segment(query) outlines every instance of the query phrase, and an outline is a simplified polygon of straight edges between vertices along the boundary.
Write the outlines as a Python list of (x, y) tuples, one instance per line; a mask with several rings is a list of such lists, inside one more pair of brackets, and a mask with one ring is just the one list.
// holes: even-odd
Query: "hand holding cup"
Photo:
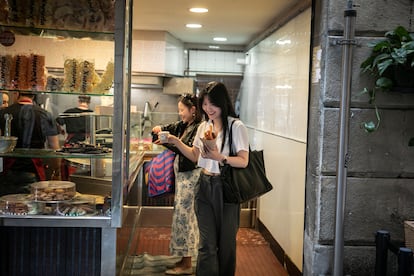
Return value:
[(161, 143), (168, 143), (168, 141), (169, 131), (160, 131), (158, 134), (159, 139)]

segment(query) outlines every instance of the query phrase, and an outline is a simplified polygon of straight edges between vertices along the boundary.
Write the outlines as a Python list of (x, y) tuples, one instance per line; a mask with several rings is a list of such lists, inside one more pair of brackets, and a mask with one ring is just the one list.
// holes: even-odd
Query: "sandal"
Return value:
[(193, 274), (193, 270), (191, 266), (190, 268), (186, 268), (174, 267), (176, 268), (166, 270), (165, 273), (165, 274), (170, 275), (189, 275)]

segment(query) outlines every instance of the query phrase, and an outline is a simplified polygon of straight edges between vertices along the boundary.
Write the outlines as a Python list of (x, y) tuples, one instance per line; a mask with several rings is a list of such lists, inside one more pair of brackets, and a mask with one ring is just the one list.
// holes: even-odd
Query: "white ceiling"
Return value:
[[(232, 1), (226, 0), (135, 0), (133, 4), (133, 30), (149, 30), (166, 31), (186, 44), (227, 45), (246, 46), (260, 34), (271, 26), (274, 22), (276, 18), (280, 17), (301, 0), (236, 0)], [(189, 12), (189, 8), (197, 6), (208, 8), (210, 12), (203, 14), (196, 14)], [(188, 23), (198, 23), (204, 26), (200, 29), (189, 29), (184, 26)], [(212, 40), (215, 36), (227, 37), (228, 41), (219, 43)]]

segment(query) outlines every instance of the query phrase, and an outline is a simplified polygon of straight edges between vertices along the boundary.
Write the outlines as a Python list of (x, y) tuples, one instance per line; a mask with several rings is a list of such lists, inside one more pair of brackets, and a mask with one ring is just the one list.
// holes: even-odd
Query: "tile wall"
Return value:
[(241, 52), (225, 51), (203, 50), (188, 50), (189, 70), (189, 75), (194, 77), (197, 73), (205, 74), (209, 73), (216, 74), (235, 74), (242, 75), (244, 70), (244, 65), (240, 62), (245, 60), (245, 54)]
[(132, 71), (143, 72), (162, 73), (176, 75), (183, 75), (184, 69), (184, 50), (183, 43), (165, 31), (136, 31), (133, 32), (132, 53), (132, 62), (131, 60)]
[(272, 191), (260, 198), (259, 218), (269, 230), (285, 252), (298, 268), (302, 267), (304, 217), (306, 148), (307, 130), (309, 59), (311, 18), (311, 10), (308, 9), (261, 42), (247, 53), (247, 63), (241, 90), (240, 101), (241, 118), (249, 128), (251, 143), (252, 148), (264, 149), (264, 154), (267, 174), (274, 187)]

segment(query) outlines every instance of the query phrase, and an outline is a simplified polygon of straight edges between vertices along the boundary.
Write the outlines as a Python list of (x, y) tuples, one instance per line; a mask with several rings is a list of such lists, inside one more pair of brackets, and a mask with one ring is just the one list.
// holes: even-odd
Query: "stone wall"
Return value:
[[(407, 0), (388, 1), (384, 0), (355, 1), (357, 14), (355, 28), (357, 45), (353, 47), (352, 87), (349, 129), (349, 158), (344, 223), (344, 275), (373, 275), (375, 266), (375, 231), (382, 229), (390, 231), (392, 240), (404, 241), (404, 220), (414, 219), (414, 148), (408, 146), (409, 137), (414, 137), (414, 94), (403, 94), (395, 92), (378, 93), (376, 102), (381, 116), (381, 123), (379, 129), (372, 133), (365, 132), (361, 125), (364, 121), (375, 120), (375, 108), (368, 103), (368, 96), (359, 94), (363, 88), (372, 84), (373, 80), (369, 76), (360, 74), (360, 64), (370, 53), (367, 43), (372, 40), (381, 39), (386, 31), (394, 29), (397, 25), (401, 25), (414, 32), (414, 26), (409, 25), (412, 19), (413, 1)], [(341, 38), (344, 27), (344, 12), (346, 8), (346, 1), (314, 0), (314, 12), (313, 47), (320, 47), (322, 51), (321, 66), (321, 80), (317, 83), (312, 83), (310, 96), (307, 165), (305, 232), (304, 243), (304, 275), (328, 275), (333, 272), (336, 198), (336, 175), (341, 81), (342, 46), (334, 43)], [(395, 261), (389, 256), (391, 268), (395, 267)]]

